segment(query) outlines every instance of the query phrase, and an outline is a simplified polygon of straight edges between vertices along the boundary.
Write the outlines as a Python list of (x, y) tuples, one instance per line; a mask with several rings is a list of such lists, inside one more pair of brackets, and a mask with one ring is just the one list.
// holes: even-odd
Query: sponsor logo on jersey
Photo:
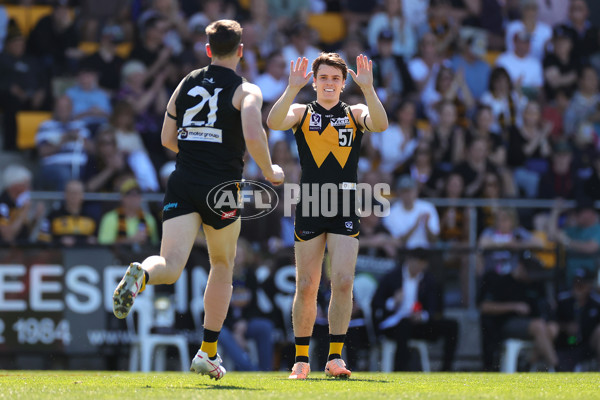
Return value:
[(178, 131), (179, 133), (178, 140), (195, 141), (209, 142), (216, 143), (222, 143), (222, 130), (220, 129), (208, 127), (188, 127), (184, 128), (180, 128)]
[(205, 78), (204, 77), (203, 82), (206, 82), (210, 84), (214, 84), (215, 83), (213, 78), (212, 77), (210, 78)]
[(315, 233), (313, 231), (309, 231), (303, 230), (299, 232), (301, 233), (299, 234), (304, 235), (310, 235)]
[(235, 217), (237, 213), (237, 209), (227, 212), (223, 211), (221, 214), (221, 220), (230, 219)]
[(349, 124), (349, 118), (347, 117), (343, 117), (341, 118), (331, 118), (331, 122), (330, 122), (332, 126), (345, 126)]
[(353, 229), (353, 222), (351, 221), (346, 221), (345, 224), (346, 229), (351, 230)]
[(176, 202), (174, 203), (169, 203), (164, 206), (163, 211), (164, 212), (168, 211), (168, 210), (177, 208), (178, 207), (178, 203)]
[(186, 140), (187, 136), (188, 138), (188, 133), (187, 129), (183, 128), (179, 128), (178, 131), (178, 139), (182, 140)]
[(322, 123), (321, 125), (322, 118), (320, 114), (314, 113), (312, 113), (310, 118), (309, 129), (311, 131), (318, 131), (321, 129)]

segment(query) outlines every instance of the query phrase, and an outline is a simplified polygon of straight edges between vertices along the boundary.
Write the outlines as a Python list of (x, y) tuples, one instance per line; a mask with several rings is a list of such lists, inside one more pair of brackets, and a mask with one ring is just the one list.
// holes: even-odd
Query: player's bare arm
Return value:
[(357, 70), (355, 73), (352, 69), (347, 69), (354, 81), (360, 88), (363, 93), (367, 104), (359, 104), (351, 107), (354, 116), (356, 120), (366, 131), (379, 132), (385, 131), (388, 126), (388, 121), (387, 114), (383, 106), (376, 93), (373, 83), (373, 77), (372, 60), (369, 60), (368, 57), (361, 54), (356, 58)]
[(167, 105), (167, 109), (164, 118), (163, 125), (161, 133), (161, 142), (163, 146), (176, 153), (179, 151), (178, 146), (176, 118), (177, 118), (176, 111), (176, 107), (175, 102), (178, 96), (183, 80), (182, 80), (172, 95)]
[(296, 62), (290, 61), (290, 73), (288, 86), (282, 95), (273, 106), (267, 118), (267, 124), (271, 129), (278, 130), (287, 130), (296, 127), (299, 123), (306, 108), (306, 105), (292, 103), (298, 93), (311, 79), (313, 72), (307, 72), (308, 66), (308, 60), (305, 58), (298, 58)]
[(246, 82), (239, 87), (234, 96), (234, 106), (238, 96), (238, 92), (241, 97), (240, 102), (240, 107), (243, 133), (247, 149), (261, 170), (267, 180), (276, 185), (283, 183), (284, 179), (284, 174), (281, 168), (277, 165), (272, 164), (268, 146), (267, 137), (262, 125), (261, 106), (262, 108), (262, 94), (259, 88), (253, 84)]

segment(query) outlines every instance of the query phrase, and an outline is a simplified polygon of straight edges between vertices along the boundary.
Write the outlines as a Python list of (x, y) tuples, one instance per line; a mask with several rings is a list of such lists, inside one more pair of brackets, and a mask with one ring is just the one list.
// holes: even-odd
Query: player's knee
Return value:
[(318, 289), (318, 282), (312, 279), (308, 278), (300, 278), (297, 280), (296, 291), (298, 296), (305, 297), (316, 296)]
[(332, 291), (340, 293), (348, 293), (352, 291), (353, 286), (354, 278), (353, 274), (336, 274), (332, 279)]

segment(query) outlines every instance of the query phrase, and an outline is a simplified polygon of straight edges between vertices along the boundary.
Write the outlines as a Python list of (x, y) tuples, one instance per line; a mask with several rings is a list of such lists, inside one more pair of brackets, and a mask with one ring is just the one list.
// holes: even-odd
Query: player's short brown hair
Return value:
[(316, 79), (318, 70), (321, 65), (328, 65), (338, 69), (342, 72), (343, 79), (345, 82), (347, 75), (347, 65), (345, 61), (341, 58), (339, 54), (335, 53), (321, 53), (320, 56), (315, 59), (312, 64), (312, 71)]
[(237, 49), (241, 42), (242, 30), (243, 30), (241, 26), (237, 21), (224, 19), (216, 21), (207, 26), (205, 30), (213, 57), (225, 57), (233, 54)]

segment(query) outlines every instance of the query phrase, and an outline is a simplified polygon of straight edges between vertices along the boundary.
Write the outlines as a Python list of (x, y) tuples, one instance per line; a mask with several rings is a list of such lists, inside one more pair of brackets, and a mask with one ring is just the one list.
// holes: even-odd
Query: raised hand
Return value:
[(290, 88), (300, 89), (306, 85), (309, 81), (313, 74), (313, 72), (311, 71), (307, 73), (308, 65), (308, 59), (303, 57), (302, 59), (299, 57), (296, 62), (292, 61), (290, 63), (290, 69), (289, 84)]
[(354, 70), (348, 69), (348, 71), (357, 85), (362, 89), (370, 88), (373, 84), (372, 60), (369, 60), (367, 56), (360, 54), (356, 60), (357, 70), (355, 74)]

